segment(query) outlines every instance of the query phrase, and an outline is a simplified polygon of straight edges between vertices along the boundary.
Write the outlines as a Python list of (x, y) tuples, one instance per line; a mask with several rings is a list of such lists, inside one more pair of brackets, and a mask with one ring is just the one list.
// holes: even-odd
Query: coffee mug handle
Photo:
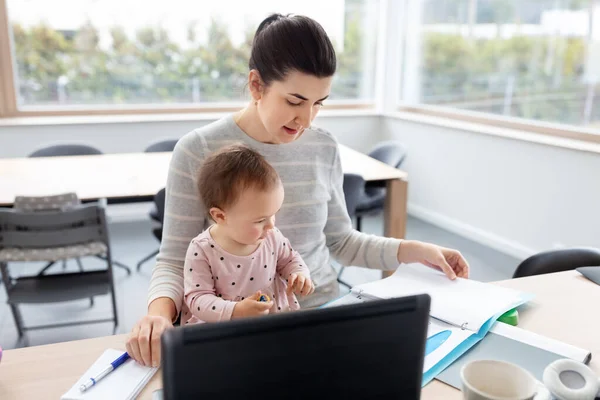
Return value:
[(552, 397), (550, 392), (541, 381), (536, 381), (537, 385), (536, 395), (534, 396), (533, 400), (552, 400)]

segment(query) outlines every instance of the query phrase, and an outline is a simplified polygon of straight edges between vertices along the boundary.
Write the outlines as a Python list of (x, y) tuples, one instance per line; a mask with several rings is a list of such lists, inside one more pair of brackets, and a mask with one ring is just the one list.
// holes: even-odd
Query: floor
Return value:
[[(147, 289), (151, 274), (152, 262), (145, 263), (139, 273), (134, 270), (138, 261), (157, 248), (158, 243), (151, 234), (151, 225), (150, 221), (141, 221), (111, 224), (110, 230), (114, 259), (130, 266), (133, 272), (129, 277), (122, 268), (115, 268), (115, 283), (119, 323), (117, 333), (126, 333), (146, 311)], [(407, 224), (407, 238), (432, 242), (444, 246), (459, 249), (471, 265), (471, 278), (482, 281), (509, 279), (519, 260), (416, 219), (410, 217)], [(95, 299), (95, 305), (91, 308), (89, 300), (20, 307), (26, 324), (46, 324), (85, 319), (104, 319), (112, 313), (109, 296), (100, 296)], [(27, 335), (30, 346), (110, 335), (113, 331), (112, 323), (100, 323), (61, 328), (57, 328), (29, 331)], [(23, 341), (19, 341), (12, 315), (6, 301), (6, 294), (3, 284), (0, 288), (0, 345), (4, 350), (24, 346)], [(344, 280), (353, 285), (379, 279), (381, 272), (354, 267), (344, 270)], [(363, 220), (363, 231), (376, 234), (382, 234), (383, 228), (381, 217), (371, 217)], [(41, 269), (42, 264), (13, 264), (12, 271), (22, 270), (28, 273), (34, 273)], [(101, 261), (93, 259), (84, 259), (85, 268), (102, 267)], [(67, 270), (78, 270), (74, 261), (67, 264)], [(54, 272), (62, 269), (61, 264), (53, 267)]]

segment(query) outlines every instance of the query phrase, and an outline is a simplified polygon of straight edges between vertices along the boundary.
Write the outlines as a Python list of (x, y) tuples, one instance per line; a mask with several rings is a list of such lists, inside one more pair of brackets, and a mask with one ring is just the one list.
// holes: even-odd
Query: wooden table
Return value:
[[(572, 271), (555, 274), (497, 282), (500, 285), (533, 293), (536, 297), (520, 313), (520, 327), (591, 351), (593, 355), (590, 367), (600, 376), (600, 362), (594, 358), (600, 355), (600, 340), (597, 334), (600, 330), (600, 320), (593, 317), (598, 315), (597, 307), (600, 303), (600, 287), (582, 277), (579, 273)], [(101, 354), (107, 348), (125, 349), (126, 334), (12, 350), (6, 351), (0, 366), (0, 399), (7, 400), (16, 399), (20, 400), (48, 398), (56, 399), (66, 392)], [(423, 389), (422, 399), (462, 399), (462, 392), (435, 380)], [(153, 391), (162, 387), (160, 370), (141, 393), (140, 399), (151, 399)]]
[[(154, 195), (166, 185), (171, 153), (123, 153), (99, 155), (39, 158), (22, 158), (0, 159), (0, 206), (10, 206), (17, 195), (32, 196), (51, 195), (74, 191), (83, 200), (93, 200), (105, 198), (112, 202), (124, 202), (151, 201)], [(367, 181), (386, 181), (388, 190), (385, 208), (385, 235), (390, 237), (405, 238), (407, 194), (407, 176), (405, 172), (389, 166), (345, 146), (339, 145), (343, 172), (360, 174)]]

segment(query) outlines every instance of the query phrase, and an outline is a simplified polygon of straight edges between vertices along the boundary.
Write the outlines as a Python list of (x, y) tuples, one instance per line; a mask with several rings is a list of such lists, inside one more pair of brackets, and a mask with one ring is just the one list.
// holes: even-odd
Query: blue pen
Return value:
[(82, 393), (93, 386), (99, 381), (111, 372), (117, 368), (130, 358), (129, 354), (126, 352), (120, 356), (103, 370), (94, 377), (90, 378), (90, 380), (84, 384), (83, 383), (79, 388)]

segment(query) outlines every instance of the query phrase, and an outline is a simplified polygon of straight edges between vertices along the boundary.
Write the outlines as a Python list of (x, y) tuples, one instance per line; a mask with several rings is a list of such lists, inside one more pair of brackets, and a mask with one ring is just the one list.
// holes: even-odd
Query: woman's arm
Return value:
[(176, 309), (175, 304), (171, 298), (165, 297), (159, 297), (152, 301), (148, 307), (148, 315), (158, 316), (166, 318), (171, 321), (173, 321), (176, 314)]
[(137, 322), (130, 334), (126, 344), (127, 352), (138, 362), (147, 366), (159, 366), (161, 355), (160, 337), (165, 330), (171, 328), (180, 311), (183, 299), (183, 267), (188, 244), (203, 229), (205, 222), (204, 209), (200, 200), (196, 180), (196, 175), (204, 155), (201, 147), (194, 144), (198, 135), (194, 132), (183, 137), (175, 147), (169, 167), (166, 189), (166, 197), (165, 212), (160, 250), (150, 283), (148, 295), (148, 313)]
[(331, 199), (328, 204), (328, 219), (325, 229), (327, 244), (334, 257), (344, 265), (361, 266), (385, 270), (395, 270), (399, 263), (413, 263), (417, 262), (442, 271), (451, 279), (458, 277), (469, 278), (469, 265), (458, 251), (423, 242), (379, 237), (358, 232), (353, 229), (346, 207), (343, 190), (343, 175), (339, 155), (339, 151), (336, 147), (331, 176)]
[(328, 203), (328, 217), (325, 227), (326, 243), (334, 258), (344, 265), (359, 266), (376, 269), (387, 270), (395, 270), (399, 264), (398, 257), (398, 252), (401, 240), (392, 238), (385, 238), (359, 232), (353, 229), (351, 221), (347, 211), (343, 189), (343, 175), (339, 151), (336, 145), (332, 165), (330, 179), (330, 199)]
[(183, 267), (188, 246), (193, 238), (203, 230), (205, 223), (205, 211), (201, 201), (197, 184), (197, 173), (203, 161), (203, 151), (196, 143), (197, 136), (189, 134), (180, 139), (174, 150), (169, 167), (166, 189), (165, 211), (160, 249), (150, 282), (148, 295), (149, 313), (173, 311), (166, 301), (162, 300), (155, 306), (150, 307), (156, 299), (167, 298), (171, 300), (175, 308), (170, 320), (175, 321), (181, 309), (184, 294), (183, 283)]

